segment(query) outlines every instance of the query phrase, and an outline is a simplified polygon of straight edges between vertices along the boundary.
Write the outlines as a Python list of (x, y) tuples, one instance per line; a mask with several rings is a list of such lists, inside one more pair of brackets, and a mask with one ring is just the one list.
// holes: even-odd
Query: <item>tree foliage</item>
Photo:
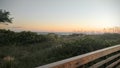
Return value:
[(5, 10), (0, 9), (0, 23), (12, 23), (12, 18), (9, 17), (10, 14), (11, 13)]

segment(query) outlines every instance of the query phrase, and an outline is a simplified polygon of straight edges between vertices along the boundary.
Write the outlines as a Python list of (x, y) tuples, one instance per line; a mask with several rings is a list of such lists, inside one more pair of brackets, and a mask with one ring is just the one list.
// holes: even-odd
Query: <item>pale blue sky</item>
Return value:
[(92, 27), (99, 28), (104, 28), (109, 27), (120, 26), (120, 19), (120, 1), (118, 0), (0, 0), (0, 9), (4, 9), (10, 11), (12, 15), (10, 16), (14, 17), (14, 19), (13, 24), (11, 24), (6, 28), (11, 27), (22, 27), (20, 28), (10, 28), (13, 30), (23, 30), (40, 31), (72, 31), (77, 29), (86, 28), (94, 28)]

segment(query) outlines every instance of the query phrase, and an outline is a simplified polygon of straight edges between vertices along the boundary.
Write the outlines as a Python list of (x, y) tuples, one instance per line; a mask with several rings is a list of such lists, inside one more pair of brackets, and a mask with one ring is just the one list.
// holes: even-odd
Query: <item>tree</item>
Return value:
[(9, 17), (10, 14), (11, 13), (5, 10), (0, 9), (0, 23), (12, 23), (12, 18)]

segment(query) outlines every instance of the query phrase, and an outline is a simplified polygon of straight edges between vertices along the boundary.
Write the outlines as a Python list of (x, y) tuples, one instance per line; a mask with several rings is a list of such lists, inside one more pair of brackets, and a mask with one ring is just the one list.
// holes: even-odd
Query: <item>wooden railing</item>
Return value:
[[(45, 65), (38, 67), (35, 68), (77, 68), (81, 66), (85, 67), (84, 66), (84, 65), (89, 63), (90, 62), (95, 61), (95, 60), (100, 58), (103, 57), (107, 56), (108, 55), (112, 54), (114, 54), (112, 55), (113, 56), (108, 57), (105, 59), (93, 64), (86, 68), (97, 68), (105, 64), (106, 63), (107, 63), (117, 58), (118, 58), (118, 59), (105, 67), (106, 68), (112, 68), (119, 63), (120, 63), (120, 57), (119, 59), (120, 55), (120, 52), (119, 54), (120, 49), (120, 45), (116, 45), (114, 46), (102, 49), (95, 51), (85, 54), (70, 58), (56, 62)], [(117, 53), (115, 54), (112, 53)]]

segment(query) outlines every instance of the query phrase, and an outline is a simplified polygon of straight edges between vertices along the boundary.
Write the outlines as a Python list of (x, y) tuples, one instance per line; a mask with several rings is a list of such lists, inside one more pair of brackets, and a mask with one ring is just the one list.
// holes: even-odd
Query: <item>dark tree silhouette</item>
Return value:
[(5, 10), (0, 9), (0, 23), (12, 23), (12, 18), (9, 17), (10, 14), (11, 13)]

